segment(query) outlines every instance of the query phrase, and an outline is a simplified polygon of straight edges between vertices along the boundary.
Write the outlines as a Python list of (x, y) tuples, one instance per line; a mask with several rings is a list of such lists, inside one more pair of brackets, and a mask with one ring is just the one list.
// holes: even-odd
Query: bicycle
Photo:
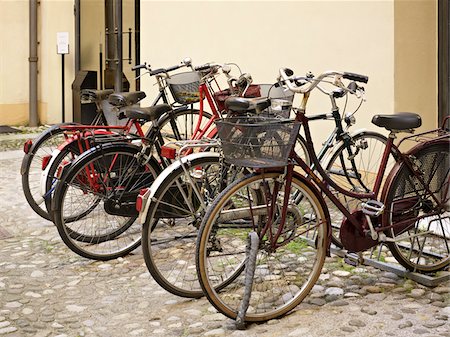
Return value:
[[(238, 328), (244, 328), (246, 322), (259, 322), (282, 316), (294, 308), (306, 297), (318, 278), (330, 245), (331, 220), (326, 203), (322, 195), (326, 195), (344, 215), (346, 219), (340, 229), (342, 243), (349, 251), (360, 252), (386, 241), (397, 261), (411, 271), (432, 272), (446, 268), (449, 264), (449, 167), (438, 163), (449, 163), (450, 133), (443, 128), (408, 138), (420, 141), (417, 145), (403, 154), (393, 142), (398, 132), (410, 131), (420, 126), (420, 116), (410, 113), (374, 116), (372, 122), (390, 132), (372, 192), (349, 191), (337, 184), (330, 173), (322, 167), (315, 153), (307, 117), (305, 113), (310, 92), (324, 79), (331, 77), (335, 86), (349, 91), (342, 83), (342, 79), (367, 83), (367, 76), (343, 72), (326, 72), (315, 78), (296, 77), (280, 68), (280, 78), (291, 91), (304, 94), (294, 120), (286, 123), (291, 130), (282, 129), (276, 122), (269, 126), (292, 136), (300, 125), (304, 128), (308, 152), (315, 166), (314, 172), (293, 150), (291, 142), (288, 150), (276, 157), (284, 164), (277, 169), (258, 164), (259, 171), (240, 179), (221, 192), (204, 216), (198, 235), (196, 257), (198, 277), (203, 290), (211, 304), (220, 312), (237, 321)], [(350, 197), (365, 200), (360, 209), (350, 210), (334, 196), (333, 190)], [(381, 188), (386, 162), (391, 154), (397, 161), (389, 174), (381, 192)], [(221, 281), (239, 272), (233, 282), (223, 289), (215, 288)], [(349, 166), (346, 177), (358, 176), (357, 168)], [(307, 174), (303, 175), (293, 169), (297, 164)], [(249, 191), (264, 197), (253, 198)], [(249, 152), (247, 159), (251, 162), (253, 153)], [(232, 209), (238, 203), (239, 209)], [(250, 123), (248, 133), (252, 133)]]
[[(140, 173), (156, 170), (145, 166), (155, 162), (164, 167), (170, 165), (170, 159), (161, 152), (165, 150), (162, 146), (168, 139), (162, 128), (163, 117), (159, 118), (153, 114), (147, 114), (144, 108), (126, 108), (124, 111), (153, 122), (141, 146), (129, 144), (101, 144), (79, 156), (62, 175), (56, 187), (52, 205), (54, 220), (62, 239), (71, 250), (80, 255), (91, 259), (106, 260), (127, 254), (141, 244), (140, 226), (134, 223), (138, 213), (134, 210), (135, 201), (140, 189), (150, 185), (152, 181), (147, 174)], [(212, 84), (222, 65), (207, 64), (196, 68), (196, 71), (205, 72), (201, 83), (197, 82), (200, 75), (190, 73), (183, 73), (171, 76), (169, 86), (174, 96), (183, 95), (191, 102), (193, 98), (200, 101), (199, 119), (192, 131), (192, 136), (188, 134), (173, 135), (171, 139), (182, 140), (189, 136), (193, 139), (204, 137), (215, 137), (215, 128), (211, 126), (219, 113), (213, 102), (213, 93)], [(213, 115), (206, 121), (202, 120), (203, 102), (204, 97), (209, 102)], [(115, 164), (121, 160), (127, 164), (126, 171)], [(92, 195), (89, 203), (86, 195)], [(160, 156), (156, 161), (154, 154)], [(230, 72), (225, 68), (225, 75)], [(83, 198), (78, 197), (82, 192)]]
[[(129, 113), (130, 117), (124, 126), (109, 126), (105, 131), (104, 127), (80, 125), (63, 126), (59, 129), (64, 131), (66, 140), (58, 147), (57, 151), (44, 158), (42, 165), (41, 186), (41, 192), (47, 210), (48, 218), (52, 219), (51, 214), (52, 193), (58, 180), (57, 171), (62, 169), (62, 163), (67, 170), (67, 165), (71, 163), (77, 155), (95, 145), (84, 138), (89, 137), (93, 140), (120, 132), (124, 135), (130, 134), (133, 128), (139, 137), (143, 137), (144, 133), (139, 124), (147, 122), (144, 118), (139, 121), (135, 118), (141, 117), (144, 112), (151, 115), (157, 113), (161, 116), (160, 126), (162, 135), (168, 139), (184, 139), (189, 138), (192, 132), (192, 126), (200, 121), (204, 123), (211, 118), (210, 113), (194, 109), (191, 105), (199, 100), (194, 97), (186, 99), (176, 91), (179, 86), (171, 85), (170, 80), (185, 75), (191, 76), (193, 81), (198, 80), (198, 75), (194, 72), (190, 72), (173, 75), (171, 79), (167, 78), (169, 73), (182, 67), (192, 67), (190, 58), (185, 58), (181, 64), (170, 67), (153, 70), (145, 64), (133, 67), (133, 69), (146, 69), (150, 76), (155, 76), (159, 89), (159, 93), (151, 107), (136, 113), (130, 111), (119, 113), (119, 119), (127, 118), (124, 114)], [(128, 93), (111, 93), (108, 98), (109, 104), (119, 111), (125, 107), (130, 106), (145, 98), (145, 93), (140, 91)], [(104, 97), (92, 98), (92, 90), (82, 91), (86, 101), (95, 100), (99, 111), (103, 110), (99, 106), (106, 103)], [(169, 101), (167, 93), (166, 93), (168, 87), (171, 91), (175, 102), (168, 105)], [(126, 141), (126, 137), (112, 137), (110, 141)], [(162, 100), (166, 105), (158, 106), (158, 102)]]
[[(40, 179), (43, 164), (47, 164), (52, 153), (59, 145), (66, 141), (64, 134), (66, 126), (73, 127), (81, 124), (73, 123), (66, 123), (52, 126), (41, 134), (34, 140), (27, 140), (24, 145), (24, 156), (21, 167), (22, 185), (27, 201), (35, 212), (47, 220), (52, 220), (44, 205), (44, 199), (41, 194), (41, 186)], [(140, 69), (145, 68), (150, 76), (156, 76), (159, 92), (152, 105), (156, 105), (158, 102), (169, 103), (169, 96), (167, 92), (167, 85), (165, 82), (165, 73), (178, 69), (185, 66), (191, 67), (191, 62), (190, 58), (185, 58), (182, 63), (169, 68), (152, 70), (150, 66), (146, 64), (136, 66), (132, 69)], [(103, 111), (103, 105), (108, 97), (113, 91), (109, 89), (105, 90), (83, 90), (83, 97), (88, 98), (87, 101), (95, 101), (97, 107), (96, 114), (91, 125), (108, 125), (107, 118)], [(133, 105), (145, 97), (145, 93), (141, 91), (133, 93), (122, 93), (122, 101), (118, 101), (117, 104)], [(174, 104), (177, 102), (171, 104), (177, 111), (192, 108), (191, 104), (183, 106)]]
[[(198, 298), (204, 296), (195, 274), (195, 239), (203, 215), (218, 193), (232, 181), (237, 180), (240, 171), (225, 164), (219, 153), (202, 153), (186, 157), (179, 157), (177, 161), (163, 171), (150, 188), (142, 189), (138, 198), (139, 221), (143, 224), (142, 247), (147, 268), (153, 277), (164, 289), (178, 296)], [(334, 159), (348, 147), (358, 153), (352, 161), (359, 163), (359, 159), (369, 151), (374, 161), (382, 158), (376, 156), (377, 152), (386, 141), (385, 137), (375, 132), (360, 130), (350, 134), (347, 129), (355, 123), (354, 113), (340, 115), (337, 111), (310, 116), (310, 120), (332, 119), (336, 125), (318, 155), (319, 160), (329, 166), (335, 163)], [(230, 100), (240, 100), (240, 112), (229, 111), (232, 117), (226, 116), (226, 121), (244, 119), (253, 116), (254, 119), (279, 116), (287, 117), (289, 111), (279, 109), (280, 100), (284, 95), (281, 88), (269, 85), (262, 89), (270, 99), (271, 107), (267, 107), (268, 101), (257, 99), (250, 101), (231, 98), (224, 102), (224, 107)], [(306, 146), (302, 136), (297, 135), (296, 149), (300, 151), (304, 162), (309, 163), (308, 156), (303, 149)], [(195, 146), (206, 147), (221, 147), (210, 142), (196, 143), (182, 143), (177, 146), (191, 148)], [(363, 175), (353, 184), (356, 189), (356, 182), (361, 182), (362, 186), (373, 186), (367, 175)], [(257, 139), (267, 141), (271, 139), (270, 135), (261, 133)], [(240, 147), (234, 155), (238, 161), (246, 144)], [(343, 96), (345, 92), (340, 91), (333, 94), (333, 100)], [(359, 90), (362, 94), (363, 88), (356, 88), (353, 83), (354, 90)], [(234, 137), (241, 137), (240, 132), (235, 132)], [(281, 138), (276, 136), (275, 143), (279, 143)], [(259, 146), (254, 143), (252, 147)], [(184, 152), (182, 147), (180, 153)]]

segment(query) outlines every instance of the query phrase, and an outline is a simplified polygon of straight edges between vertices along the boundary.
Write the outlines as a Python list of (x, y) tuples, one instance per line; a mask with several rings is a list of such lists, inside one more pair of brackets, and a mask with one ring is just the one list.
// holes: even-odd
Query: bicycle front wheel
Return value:
[(108, 260), (126, 255), (140, 245), (141, 237), (141, 226), (136, 222), (137, 214), (135, 204), (137, 196), (141, 188), (150, 186), (160, 171), (158, 164), (153, 159), (142, 165), (138, 160), (137, 155), (140, 151), (139, 147), (128, 144), (115, 144), (96, 148), (82, 154), (60, 181), (56, 188), (53, 200), (53, 217), (59, 233), (66, 245), (74, 252), (84, 257), (99, 260)]
[(166, 170), (173, 170), (157, 188), (152, 198), (144, 225), (142, 245), (145, 261), (148, 269), (155, 281), (168, 291), (178, 296), (195, 298), (204, 296), (197, 278), (195, 266), (195, 243), (200, 223), (205, 213), (206, 208), (220, 191), (226, 186), (227, 180), (233, 179), (233, 173), (228, 171), (229, 167), (223, 165), (218, 155), (190, 159), (174, 170), (170, 165)]
[[(325, 205), (318, 192), (302, 179), (297, 176), (293, 178), (287, 210), (285, 225), (280, 229), (280, 216), (284, 198), (284, 177), (281, 173), (252, 174), (237, 181), (222, 192), (206, 212), (198, 235), (196, 259), (199, 281), (208, 299), (216, 309), (228, 317), (236, 319), (246, 286), (252, 290), (244, 320), (248, 322), (266, 321), (285, 314), (297, 306), (307, 295), (319, 276), (326, 256), (328, 228)], [(246, 279), (244, 271), (248, 238), (251, 231), (255, 231), (259, 237), (253, 280)], [(273, 224), (264, 235), (260, 233), (268, 221), (270, 211), (268, 204), (273, 203)], [(227, 279), (234, 281), (223, 288), (217, 287)], [(274, 243), (269, 239), (276, 233), (280, 234)], [(279, 193), (274, 189), (278, 186)]]
[(205, 129), (209, 121), (212, 117), (211, 113), (203, 111), (202, 113), (196, 109), (177, 109), (162, 117), (160, 121), (160, 131), (165, 143), (172, 141), (186, 140), (190, 140), (196, 130), (197, 124), (199, 124), (199, 132)]
[(415, 158), (413, 163), (421, 174), (420, 179), (414, 175), (406, 165), (402, 164), (389, 183), (389, 188), (384, 201), (386, 208), (383, 217), (383, 226), (391, 226), (387, 233), (395, 242), (388, 242), (389, 248), (396, 260), (408, 270), (427, 273), (436, 272), (445, 268), (450, 264), (450, 196), (449, 187), (450, 175), (449, 170), (450, 163), (449, 152), (450, 144), (448, 141), (423, 147), (417, 152), (411, 154)]
[[(356, 134), (352, 137), (349, 145), (343, 144), (333, 153), (326, 167), (326, 173), (336, 184), (346, 190), (358, 193), (367, 193), (373, 191), (378, 169), (382, 159), (387, 139), (379, 133), (368, 131)], [(338, 247), (342, 248), (343, 246), (339, 238), (339, 231), (343, 220), (343, 216), (339, 209), (327, 198), (326, 198), (332, 221), (332, 242)], [(346, 208), (351, 212), (360, 209), (360, 204), (364, 200), (350, 197), (332, 188), (333, 193)], [(393, 157), (390, 156), (385, 173), (390, 171), (394, 163)]]

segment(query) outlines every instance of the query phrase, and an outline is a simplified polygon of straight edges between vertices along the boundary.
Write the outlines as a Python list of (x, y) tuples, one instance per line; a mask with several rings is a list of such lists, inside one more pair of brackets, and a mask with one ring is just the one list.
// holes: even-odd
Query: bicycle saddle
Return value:
[(83, 89), (81, 92), (81, 96), (82, 100), (93, 102), (105, 100), (108, 96), (114, 92), (112, 89), (99, 90), (91, 89)]
[(259, 112), (269, 107), (270, 105), (270, 99), (266, 97), (251, 98), (237, 97), (230, 97), (225, 100), (225, 107), (229, 110), (236, 112), (246, 112), (255, 110)]
[(110, 95), (108, 100), (110, 104), (115, 106), (118, 107), (122, 107), (135, 104), (141, 100), (146, 97), (146, 96), (145, 92), (141, 91), (136, 91), (134, 92), (126, 92), (114, 93)]
[(160, 104), (158, 105), (144, 108), (144, 107), (133, 106), (125, 108), (124, 113), (127, 118), (139, 120), (152, 121), (157, 119), (164, 113), (172, 110), (171, 106), (167, 104)]
[(421, 126), (421, 118), (418, 114), (409, 112), (402, 112), (398, 113), (389, 115), (375, 115), (372, 119), (372, 123), (380, 127), (383, 127), (390, 131), (393, 130), (404, 130), (413, 129)]

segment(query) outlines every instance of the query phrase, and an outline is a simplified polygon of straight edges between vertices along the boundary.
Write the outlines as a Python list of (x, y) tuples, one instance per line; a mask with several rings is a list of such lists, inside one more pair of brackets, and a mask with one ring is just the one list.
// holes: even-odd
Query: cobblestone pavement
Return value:
[(329, 257), (320, 279), (308, 298), (295, 310), (285, 317), (262, 324), (253, 324), (245, 331), (236, 330), (232, 321), (217, 313), (205, 299), (191, 300), (179, 298), (164, 291), (151, 278), (146, 269), (142, 256), (139, 252), (106, 263), (87, 260), (76, 255), (67, 249), (60, 239), (54, 226), (33, 213), (22, 194), (19, 170), (22, 156), (20, 152), (7, 151), (0, 154), (0, 226), (12, 235), (8, 238), (0, 239), (0, 336), (225, 336), (424, 336), (450, 336), (449, 283), (433, 288), (428, 288), (406, 279), (399, 278), (394, 274), (369, 267), (348, 268), (341, 265), (338, 257)]

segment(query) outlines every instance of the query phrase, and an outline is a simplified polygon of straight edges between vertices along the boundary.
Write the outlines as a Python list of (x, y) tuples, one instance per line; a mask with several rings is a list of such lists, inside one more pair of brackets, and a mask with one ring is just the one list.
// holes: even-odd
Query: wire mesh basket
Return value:
[(216, 121), (216, 125), (218, 130), (218, 135), (221, 140), (224, 157), (228, 163), (243, 167), (260, 168), (279, 167), (287, 164), (289, 154), (294, 144), (300, 128), (300, 123), (293, 120), (276, 118), (269, 118), (261, 116), (246, 116), (244, 117), (234, 117)]
[(182, 73), (171, 75), (171, 77), (166, 79), (168, 85), (173, 97), (175, 101), (181, 104), (190, 104), (195, 103), (200, 101), (199, 87), (201, 78), (199, 72), (186, 72)]
[(271, 106), (265, 111), (269, 115), (277, 116), (285, 118), (289, 118), (292, 105), (294, 97), (294, 93), (282, 87), (276, 87), (270, 84), (260, 84), (260, 89), (261, 97), (266, 97), (270, 98)]

